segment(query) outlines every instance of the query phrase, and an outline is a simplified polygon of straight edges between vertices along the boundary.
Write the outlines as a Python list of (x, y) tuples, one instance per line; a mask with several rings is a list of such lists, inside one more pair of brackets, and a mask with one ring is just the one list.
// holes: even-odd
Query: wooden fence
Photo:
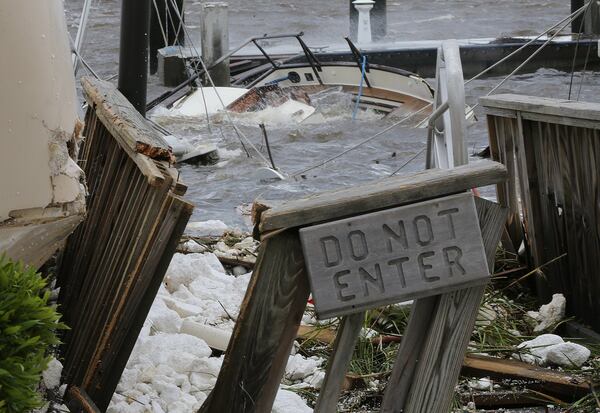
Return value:
[(547, 303), (551, 293), (563, 293), (567, 299), (567, 311), (600, 331), (600, 319), (597, 315), (600, 305), (600, 104), (596, 104), (516, 95), (496, 95), (480, 99), (487, 113), (492, 158), (507, 165), (509, 176), (507, 183), (498, 185), (498, 197), (501, 204), (508, 206), (510, 210), (507, 243), (518, 249), (523, 238), (531, 255), (532, 264), (536, 266), (547, 264), (542, 269), (544, 276), (537, 278), (538, 296)]
[(59, 300), (64, 319), (71, 329), (67, 332), (62, 349), (64, 360), (63, 380), (70, 385), (67, 395), (73, 411), (106, 410), (183, 231), (194, 207), (181, 198), (187, 188), (177, 180), (177, 171), (170, 166), (172, 154), (162, 139), (133, 108), (126, 99), (107, 82), (85, 79), (82, 83), (89, 106), (84, 133), (85, 141), (80, 151), (79, 163), (86, 173), (88, 190), (87, 218), (70, 237), (60, 267), (58, 284), (61, 288)]

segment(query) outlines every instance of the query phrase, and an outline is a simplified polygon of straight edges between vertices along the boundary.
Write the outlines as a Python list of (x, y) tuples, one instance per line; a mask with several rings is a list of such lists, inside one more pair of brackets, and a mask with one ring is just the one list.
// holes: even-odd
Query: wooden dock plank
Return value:
[(480, 102), (483, 107), (491, 110), (500, 109), (549, 115), (559, 118), (563, 117), (568, 118), (597, 121), (600, 121), (600, 103), (595, 103), (529, 96), (514, 94), (498, 94), (496, 95), (481, 97)]
[(523, 380), (527, 381), (526, 387), (532, 389), (543, 391), (549, 395), (562, 397), (568, 400), (571, 400), (582, 397), (590, 393), (590, 383), (572, 374), (535, 366), (524, 363), (516, 360), (500, 359), (483, 356), (470, 355), (464, 359), (462, 370), (462, 374), (466, 376), (483, 377), (489, 377), (493, 379), (501, 380), (506, 379)]

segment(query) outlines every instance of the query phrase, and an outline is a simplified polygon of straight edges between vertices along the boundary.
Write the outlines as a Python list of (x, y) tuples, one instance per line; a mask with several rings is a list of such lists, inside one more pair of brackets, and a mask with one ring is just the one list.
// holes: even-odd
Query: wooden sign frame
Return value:
[[(199, 412), (270, 412), (272, 408), (310, 292), (299, 234), (300, 228), (468, 191), (472, 188), (496, 184), (505, 180), (508, 173), (503, 165), (488, 161), (481, 161), (449, 170), (434, 169), (401, 177), (391, 177), (372, 184), (317, 195), (300, 200), (274, 205), (259, 203), (255, 205), (256, 234), (262, 241), (259, 257), (245, 296), (215, 387), (201, 408)], [(448, 410), (485, 287), (479, 285), (416, 300), (387, 387), (382, 408), (382, 412), (442, 413)], [(345, 372), (350, 360), (365, 315), (363, 311), (342, 318), (315, 412), (335, 412)], [(506, 217), (506, 209), (496, 204), (476, 197), (475, 202), (488, 265), (493, 268), (495, 252)]]

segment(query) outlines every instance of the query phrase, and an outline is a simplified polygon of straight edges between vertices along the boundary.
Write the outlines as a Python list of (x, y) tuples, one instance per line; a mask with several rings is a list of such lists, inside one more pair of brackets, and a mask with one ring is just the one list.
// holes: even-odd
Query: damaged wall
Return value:
[(77, 101), (68, 36), (62, 0), (21, 0), (0, 2), (0, 49), (6, 52), (0, 63), (0, 90), (3, 96), (0, 102), (0, 152), (3, 156), (0, 165), (0, 222), (18, 214), (19, 210), (59, 206), (68, 213), (82, 213), (84, 188), (80, 181), (82, 172), (69, 156), (67, 143), (74, 135), (77, 139), (82, 127), (77, 114)]

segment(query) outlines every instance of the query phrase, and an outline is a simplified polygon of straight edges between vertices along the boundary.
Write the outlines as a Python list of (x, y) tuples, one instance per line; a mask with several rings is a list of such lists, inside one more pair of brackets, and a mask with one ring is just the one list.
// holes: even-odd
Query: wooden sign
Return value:
[(488, 282), (489, 273), (472, 192), (468, 192), (304, 228), (299, 231), (316, 311), (319, 318), (328, 318), (402, 301), (438, 294)]

